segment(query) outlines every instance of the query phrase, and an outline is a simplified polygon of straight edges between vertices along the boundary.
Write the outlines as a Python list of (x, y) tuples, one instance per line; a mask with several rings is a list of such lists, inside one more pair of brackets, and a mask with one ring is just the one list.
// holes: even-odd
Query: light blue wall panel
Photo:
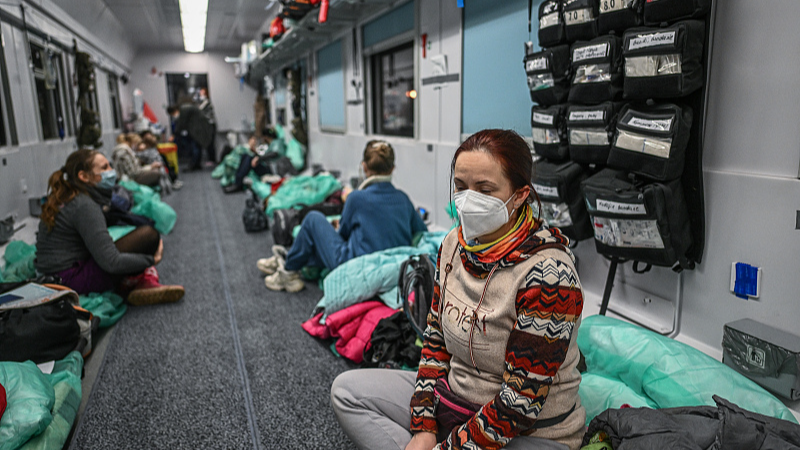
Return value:
[(414, 1), (411, 1), (370, 22), (363, 27), (363, 46), (366, 48), (406, 32), (414, 29)]
[(338, 40), (321, 49), (317, 53), (318, 66), (319, 106), (320, 126), (325, 129), (345, 129), (345, 103), (344, 80), (342, 53), (342, 41)]

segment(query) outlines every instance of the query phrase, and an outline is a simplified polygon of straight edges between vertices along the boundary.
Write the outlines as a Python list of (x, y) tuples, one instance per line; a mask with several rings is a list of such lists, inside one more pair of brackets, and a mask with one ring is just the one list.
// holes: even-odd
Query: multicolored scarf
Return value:
[(532, 232), (538, 228), (539, 224), (534, 218), (532, 208), (526, 203), (521, 209), (518, 220), (512, 229), (508, 231), (505, 235), (491, 243), (480, 244), (467, 242), (463, 236), (461, 226), (458, 230), (458, 238), (462, 248), (468, 252), (473, 254), (478, 261), (485, 264), (490, 264), (500, 260), (509, 254), (524, 241)]

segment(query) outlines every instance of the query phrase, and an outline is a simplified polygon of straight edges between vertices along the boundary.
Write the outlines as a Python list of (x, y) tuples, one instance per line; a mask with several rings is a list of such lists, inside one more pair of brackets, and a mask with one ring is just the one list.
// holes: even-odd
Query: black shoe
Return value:
[(230, 194), (240, 192), (244, 190), (242, 185), (233, 184), (228, 186), (223, 187), (223, 192), (226, 194)]

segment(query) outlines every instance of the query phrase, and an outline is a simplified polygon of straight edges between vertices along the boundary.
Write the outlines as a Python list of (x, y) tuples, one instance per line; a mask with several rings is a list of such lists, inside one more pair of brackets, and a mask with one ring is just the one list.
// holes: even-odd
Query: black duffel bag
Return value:
[(567, 42), (573, 42), (581, 40), (591, 40), (598, 36), (596, 19), (598, 14), (598, 7), (597, 0), (564, 0), (563, 14), (565, 26), (565, 33)]
[(569, 155), (566, 122), (566, 111), (569, 105), (565, 104), (561, 104), (548, 107), (538, 106), (532, 106), (531, 117), (532, 137), (534, 149), (537, 154), (547, 159), (554, 161), (562, 161), (568, 159)]
[(635, 28), (624, 33), (623, 42), (623, 51), (625, 71), (623, 87), (625, 99), (653, 99), (682, 97), (688, 95), (703, 86), (703, 70), (702, 57), (705, 28), (703, 21), (690, 20), (677, 23), (667, 28)]
[(597, 20), (598, 35), (604, 35), (613, 32), (620, 34), (627, 29), (642, 25), (642, 11), (645, 0), (599, 0), (599, 14)]
[[(555, 46), (566, 42), (563, 15), (563, 4), (562, 0), (546, 0), (540, 4), (538, 11), (539, 26), (538, 33), (538, 44), (542, 47), (546, 48)], [(529, 6), (533, 1), (529, 0)]]
[(685, 156), (693, 115), (690, 107), (671, 104), (652, 106), (639, 106), (627, 105), (619, 112), (614, 139), (607, 163), (609, 167), (628, 171), (643, 176), (662, 181), (678, 178), (682, 175), (685, 163)]
[(569, 93), (570, 83), (569, 75), (570, 71), (570, 46), (566, 44), (557, 46), (537, 52), (533, 52), (532, 44), (526, 43), (526, 55), (524, 59), (524, 63), (531, 100), (539, 105), (548, 106), (566, 101)]
[(598, 253), (611, 257), (637, 261), (650, 265), (669, 267), (676, 271), (694, 268), (694, 262), (689, 260), (686, 255), (693, 242), (687, 208), (680, 180), (675, 180), (663, 183), (657, 182), (646, 183), (628, 176), (623, 172), (610, 169), (605, 169), (583, 181), (582, 186), (590, 219), (594, 228), (595, 243)]
[(710, 10), (711, 0), (647, 0), (644, 5), (643, 12), (644, 24), (656, 26), (664, 22), (670, 22), (678, 20), (704, 17)]
[(610, 150), (618, 112), (623, 104), (612, 102), (605, 102), (595, 106), (587, 106), (569, 105), (566, 116), (570, 159), (580, 164), (592, 164), (606, 166)]
[(260, 206), (255, 194), (250, 190), (246, 201), (245, 208), (243, 211), (242, 218), (244, 226), (246, 232), (258, 232), (268, 229), (268, 220), (264, 211)]
[(584, 198), (580, 187), (583, 180), (587, 178), (587, 171), (578, 164), (570, 161), (562, 163), (553, 163), (541, 160), (535, 163), (533, 169), (532, 184), (541, 201), (542, 209), (542, 216), (550, 226), (558, 227), (569, 238), (577, 241), (589, 238), (593, 235), (592, 228), (586, 209)]
[(623, 77), (620, 38), (613, 36), (602, 36), (591, 41), (574, 43), (571, 50), (571, 72), (573, 76), (570, 91), (568, 98), (570, 103), (592, 105), (621, 98)]

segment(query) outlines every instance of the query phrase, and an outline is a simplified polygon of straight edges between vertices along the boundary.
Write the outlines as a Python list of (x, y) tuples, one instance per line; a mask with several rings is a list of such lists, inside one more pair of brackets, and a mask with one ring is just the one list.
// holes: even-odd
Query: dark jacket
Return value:
[(645, 408), (611, 409), (605, 411), (593, 419), (584, 438), (583, 445), (587, 445), (592, 436), (601, 431), (607, 434), (614, 449), (663, 450), (800, 450), (800, 425), (747, 411), (724, 399), (714, 396), (717, 407), (709, 406), (674, 408), (657, 410)]
[(201, 148), (205, 148), (211, 143), (212, 135), (212, 127), (206, 115), (194, 104), (188, 103), (180, 106), (179, 115), (176, 120), (175, 127), (175, 135), (182, 135), (185, 131)]

